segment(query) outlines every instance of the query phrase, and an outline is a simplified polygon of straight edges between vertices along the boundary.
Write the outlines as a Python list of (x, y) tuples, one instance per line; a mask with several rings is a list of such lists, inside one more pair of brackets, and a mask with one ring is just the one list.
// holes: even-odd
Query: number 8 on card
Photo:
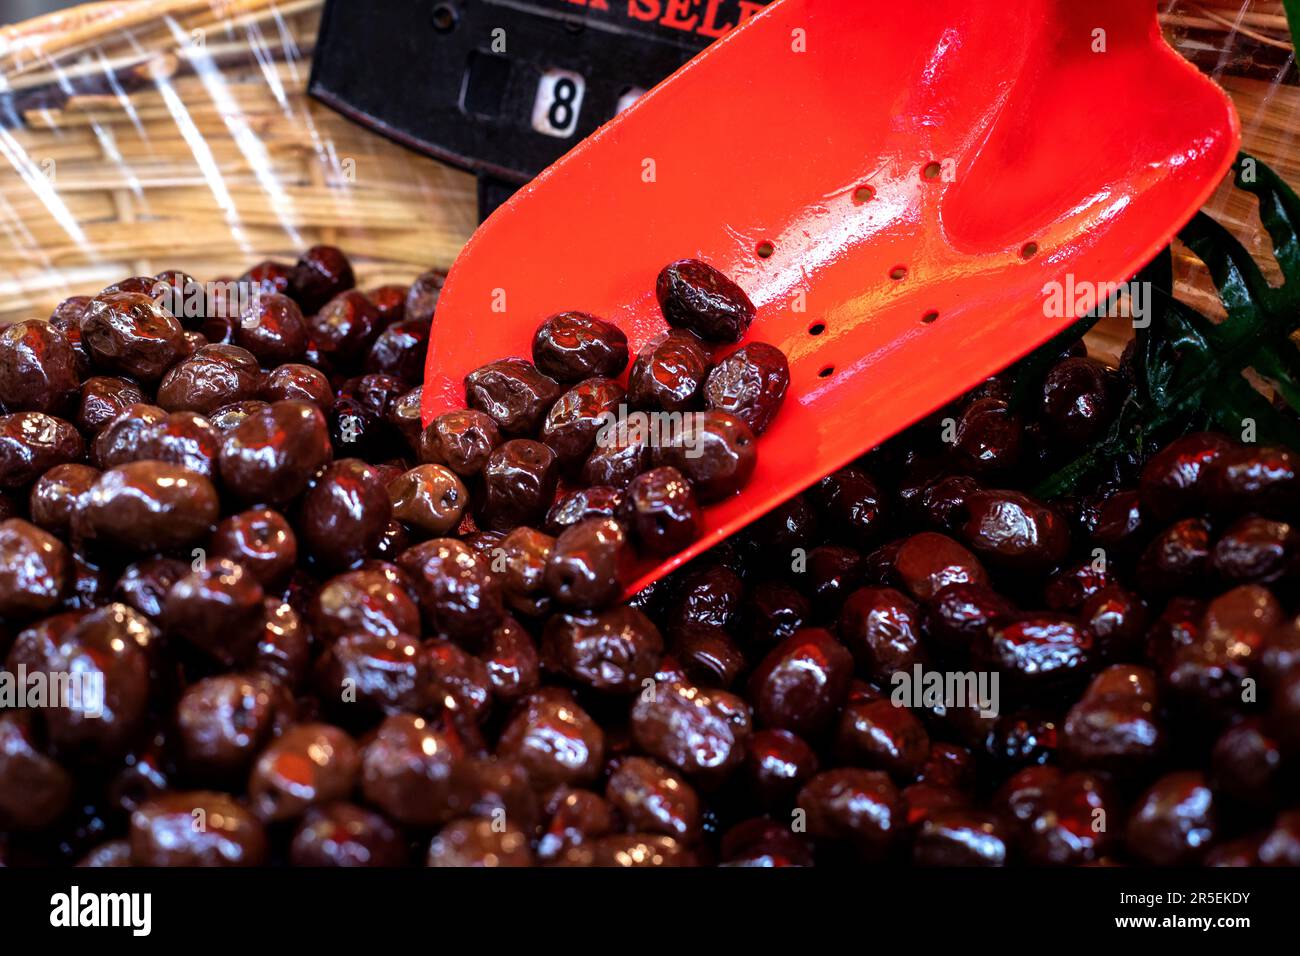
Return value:
[(584, 77), (579, 73), (567, 70), (549, 69), (541, 75), (532, 112), (531, 126), (539, 132), (553, 137), (566, 138), (572, 136), (576, 128), (585, 92), (586, 85)]

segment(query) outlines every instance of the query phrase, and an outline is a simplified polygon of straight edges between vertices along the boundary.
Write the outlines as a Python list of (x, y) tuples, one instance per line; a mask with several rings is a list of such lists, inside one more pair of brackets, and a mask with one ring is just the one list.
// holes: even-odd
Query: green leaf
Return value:
[(1274, 247), (1274, 255), (1284, 274), (1294, 275), (1300, 265), (1300, 228), (1296, 227), (1300, 219), (1300, 204), (1294, 192), (1270, 169), (1247, 157), (1241, 157), (1235, 182), (1237, 187), (1255, 194), (1259, 202), (1259, 214), (1261, 222), (1271, 239)]
[(1280, 413), (1241, 376), (1224, 383), (1223, 390), (1212, 409), (1213, 423), (1219, 430), (1235, 437), (1240, 437), (1244, 420), (1254, 420), (1256, 429), (1256, 441), (1261, 444), (1282, 444), (1295, 448), (1300, 447), (1300, 427), (1292, 420)]
[(1300, 349), (1271, 350), (1266, 348), (1256, 354), (1253, 364), (1255, 371), (1268, 380), (1277, 390), (1289, 407), (1300, 408)]
[(1167, 332), (1171, 308), (1176, 304), (1173, 299), (1172, 251), (1167, 247), (1137, 275), (1136, 281), (1149, 283), (1153, 293), (1148, 304), (1151, 311), (1146, 325), (1135, 330), (1134, 374), (1136, 374), (1139, 394), (1146, 394), (1159, 403), (1166, 395), (1172, 375), (1175, 344)]
[[(1217, 324), (1173, 296), (1171, 250), (1165, 249), (1136, 278), (1151, 285), (1150, 324), (1136, 330), (1132, 368), (1133, 388), (1105, 436), (1040, 482), (1036, 493), (1048, 497), (1069, 493), (1128, 459), (1187, 431), (1213, 426), (1232, 434), (1241, 433), (1245, 419), (1254, 421), (1257, 441), (1300, 446), (1300, 349), (1292, 336), (1300, 335), (1300, 198), (1276, 173), (1246, 153), (1238, 157), (1235, 185), (1258, 196), (1260, 222), (1272, 239), (1275, 258), (1285, 281), (1273, 288), (1248, 251), (1226, 228), (1201, 211), (1178, 233), (1181, 240), (1206, 265), (1228, 317)], [(1287, 410), (1275, 408), (1242, 374), (1248, 368), (1272, 384)], [(1046, 369), (1026, 364), (1024, 372), (1041, 378)], [(1300, 14), (1300, 0), (1294, 0), (1295, 13)], [(1064, 344), (1054, 341), (1056, 356)], [(1031, 387), (1017, 380), (1017, 389)]]
[(1294, 50), (1300, 51), (1300, 0), (1281, 0), (1290, 27)]
[(1227, 335), (1238, 323), (1248, 326), (1252, 317), (1256, 314), (1257, 304), (1269, 294), (1268, 283), (1247, 250), (1221, 225), (1203, 212), (1198, 212), (1178, 235), (1191, 250), (1208, 268), (1228, 313), (1228, 320), (1222, 330)]

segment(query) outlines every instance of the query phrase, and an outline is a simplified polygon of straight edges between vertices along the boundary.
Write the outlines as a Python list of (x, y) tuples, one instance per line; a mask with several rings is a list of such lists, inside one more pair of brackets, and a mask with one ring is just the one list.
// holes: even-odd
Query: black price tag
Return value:
[(311, 95), (360, 123), (399, 142), (475, 172), (492, 182), (480, 186), (481, 212), (486, 215), (518, 185), (527, 181), (711, 42), (762, 10), (766, 0), (369, 0), (328, 0), (324, 9), (309, 90)]

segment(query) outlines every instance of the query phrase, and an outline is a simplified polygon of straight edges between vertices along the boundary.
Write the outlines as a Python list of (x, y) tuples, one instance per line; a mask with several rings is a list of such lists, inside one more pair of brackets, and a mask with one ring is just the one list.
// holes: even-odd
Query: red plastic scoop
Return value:
[(1044, 342), (1075, 318), (1072, 295), (1062, 315), (1045, 308), (1045, 286), (1056, 281), (1075, 291), (1128, 279), (1164, 245), (1210, 195), (1233, 160), (1239, 141), (1238, 120), (1226, 95), (1164, 44), (1151, 0), (1032, 0), (992, 4), (939, 0), (908, 4), (845, 0), (783, 0), (704, 52), (526, 186), (475, 233), (446, 278), (431, 338), (424, 390), (424, 419), (464, 404), (464, 373), (498, 357), (529, 356), (533, 330), (548, 315), (573, 308), (606, 317), (626, 330), (633, 350), (665, 327), (653, 291), (659, 269), (680, 257), (702, 258), (737, 280), (758, 307), (748, 338), (775, 343), (789, 355), (793, 382), (778, 420), (759, 440), (759, 466), (742, 494), (707, 509), (707, 531), (691, 548), (645, 571), (631, 588), (637, 590)]

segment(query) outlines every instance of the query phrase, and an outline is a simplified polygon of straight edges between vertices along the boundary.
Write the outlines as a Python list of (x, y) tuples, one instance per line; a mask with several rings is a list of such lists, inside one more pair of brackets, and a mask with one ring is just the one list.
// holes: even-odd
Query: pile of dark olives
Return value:
[[(789, 387), (789, 367), (779, 349), (747, 338), (754, 306), (728, 277), (693, 259), (666, 266), (655, 289), (668, 329), (634, 354), (618, 327), (580, 311), (546, 318), (527, 358), (504, 357), (465, 376), (465, 407), (422, 423), (420, 381), (443, 275), (362, 292), (342, 251), (324, 246), (205, 285), (180, 272), (128, 279), (0, 333), (0, 865), (425, 866), (956, 865), (1300, 865), (1300, 460), (1295, 451), (1208, 432), (1168, 436), (1083, 495), (1043, 501), (1034, 481), (1109, 429), (1131, 383), (1075, 345), (1052, 366), (1026, 405), (1009, 369), (624, 602), (629, 562), (676, 554), (698, 537), (703, 510), (742, 488)], [(17, 675), (76, 675), (90, 691), (80, 702), (13, 692)]]

